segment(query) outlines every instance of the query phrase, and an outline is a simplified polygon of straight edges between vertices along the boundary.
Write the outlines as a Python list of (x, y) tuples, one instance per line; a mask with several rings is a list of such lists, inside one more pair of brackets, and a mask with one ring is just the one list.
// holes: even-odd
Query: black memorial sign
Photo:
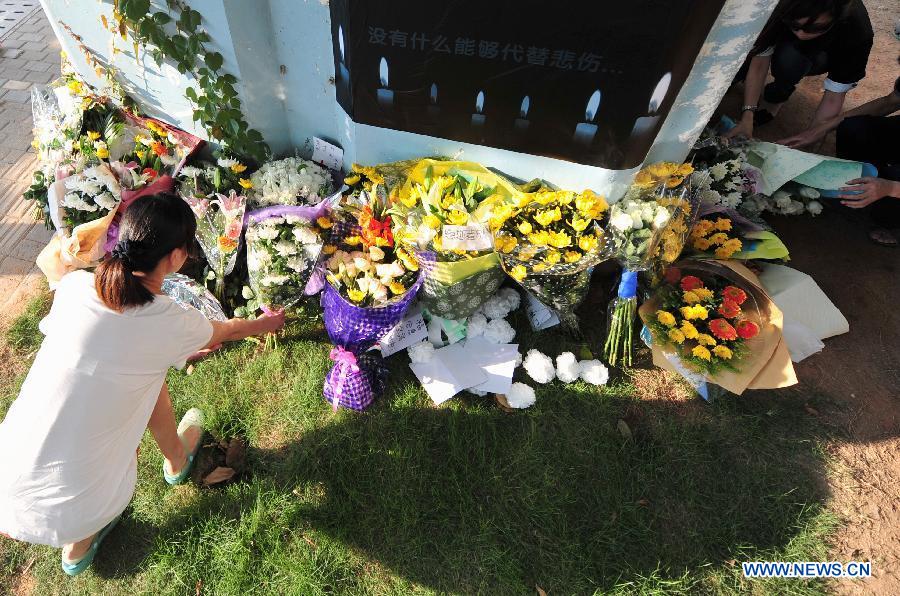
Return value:
[(338, 103), (356, 122), (556, 158), (612, 169), (632, 168), (644, 159), (725, 0), (637, 0), (619, 1), (455, 0), (451, 2), (426, 2), (410, 0), (330, 0)]

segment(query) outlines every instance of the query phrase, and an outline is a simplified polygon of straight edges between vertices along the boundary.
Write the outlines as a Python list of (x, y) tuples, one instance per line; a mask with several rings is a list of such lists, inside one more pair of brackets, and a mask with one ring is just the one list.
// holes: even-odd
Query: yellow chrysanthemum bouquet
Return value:
[(495, 232), (495, 244), (505, 271), (546, 305), (557, 311), (562, 321), (573, 329), (578, 325), (573, 311), (585, 296), (589, 283), (589, 268), (611, 257), (613, 252), (606, 229), (609, 209), (605, 199), (589, 190), (578, 193), (571, 191), (555, 191), (544, 188), (520, 197), (517, 202), (491, 221)]
[(426, 159), (411, 167), (405, 183), (391, 191), (391, 211), (398, 243), (416, 256), (422, 267), (424, 279), (419, 298), (431, 315), (454, 320), (465, 319), (478, 309), (499, 287), (505, 277), (495, 250), (490, 223), (499, 217), (503, 217), (512, 212), (511, 202), (520, 194), (512, 183), (475, 163)]
[(700, 217), (691, 229), (686, 252), (696, 258), (727, 260), (772, 259), (788, 259), (789, 251), (776, 234), (762, 224), (749, 220), (735, 210), (702, 202), (700, 206)]

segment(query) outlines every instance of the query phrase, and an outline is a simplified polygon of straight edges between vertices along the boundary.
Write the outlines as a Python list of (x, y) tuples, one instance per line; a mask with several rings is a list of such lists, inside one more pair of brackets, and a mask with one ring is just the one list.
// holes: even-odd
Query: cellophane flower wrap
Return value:
[(163, 281), (162, 292), (185, 309), (193, 308), (201, 312), (208, 320), (224, 322), (228, 319), (220, 303), (206, 287), (195, 280), (183, 274), (174, 273), (166, 276)]
[(465, 319), (477, 310), (499, 287), (505, 276), (494, 247), (490, 224), (493, 218), (511, 214), (511, 201), (520, 194), (514, 186), (498, 175), (475, 163), (426, 159), (412, 167), (404, 185), (391, 192), (391, 212), (395, 226), (395, 237), (405, 250), (414, 253), (422, 268), (424, 280), (419, 299), (431, 315), (453, 320)]
[(495, 246), (505, 272), (558, 314), (562, 323), (571, 330), (577, 329), (578, 323), (574, 311), (586, 295), (590, 279), (590, 268), (612, 256), (612, 246), (606, 229), (609, 209), (605, 198), (587, 190), (581, 193), (541, 189), (518, 197), (516, 203), (492, 218)]
[(330, 356), (335, 364), (326, 377), (323, 389), (324, 398), (336, 409), (340, 407), (363, 411), (383, 389), (386, 370), (377, 355), (366, 352), (400, 321), (413, 300), (422, 282), (417, 263), (413, 257), (396, 246), (393, 235), (391, 218), (387, 213), (387, 194), (376, 185), (371, 193), (363, 192), (360, 197), (362, 205), (344, 205), (337, 216), (326, 251), (326, 283), (321, 299), (326, 329), (334, 346)]
[(247, 263), (250, 286), (254, 293), (254, 298), (264, 312), (292, 307), (305, 297), (308, 282), (313, 273), (331, 226), (328, 203), (321, 203), (315, 206), (270, 206), (250, 212), (247, 218), (246, 240), (247, 244)]
[(697, 264), (683, 268), (669, 267), (663, 282), (654, 292), (658, 310), (645, 320), (655, 342), (676, 353), (681, 361), (695, 371), (710, 377), (723, 370), (739, 371), (741, 362), (750, 349), (747, 343), (758, 335), (761, 322), (760, 309), (754, 296), (722, 273), (715, 275), (712, 268)]
[(637, 293), (639, 272), (653, 269), (660, 271), (678, 258), (683, 248), (696, 211), (696, 193), (692, 191), (689, 178), (693, 171), (692, 165), (661, 162), (646, 167), (638, 172), (624, 197), (612, 206), (610, 212), (610, 232), (615, 249), (615, 256), (624, 269), (607, 312), (607, 339), (604, 346), (605, 357), (611, 365), (631, 366), (634, 325), (638, 307)]

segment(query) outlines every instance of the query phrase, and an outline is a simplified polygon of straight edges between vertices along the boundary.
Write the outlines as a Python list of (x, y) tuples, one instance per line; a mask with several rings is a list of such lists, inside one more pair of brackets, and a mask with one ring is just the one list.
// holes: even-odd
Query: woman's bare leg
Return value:
[(87, 552), (91, 545), (96, 534), (95, 534), (87, 538), (76, 543), (68, 544), (63, 547), (63, 553), (66, 559), (70, 561), (75, 561), (82, 558)]
[(184, 437), (179, 437), (177, 433), (177, 424), (167, 385), (164, 382), (149, 422), (148, 427), (164, 457), (167, 470), (171, 475), (177, 475), (186, 464), (188, 455), (201, 437), (201, 429), (193, 427), (186, 430)]

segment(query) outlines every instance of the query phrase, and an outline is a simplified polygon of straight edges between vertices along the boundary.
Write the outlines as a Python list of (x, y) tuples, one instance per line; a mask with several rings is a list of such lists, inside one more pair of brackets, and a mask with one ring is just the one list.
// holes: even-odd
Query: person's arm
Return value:
[(870, 101), (855, 108), (832, 117), (798, 134), (779, 140), (778, 143), (789, 147), (798, 148), (812, 144), (820, 140), (830, 132), (836, 129), (845, 119), (860, 116), (886, 116), (900, 109), (900, 92), (895, 91), (887, 95)]
[(264, 315), (254, 320), (242, 319), (237, 318), (222, 322), (218, 321), (211, 321), (213, 332), (212, 336), (205, 348), (210, 349), (229, 341), (237, 341), (248, 337), (270, 333), (280, 330), (285, 324), (285, 313), (281, 311), (268, 315)]
[[(767, 55), (757, 55), (752, 58), (745, 80), (744, 97), (744, 106), (750, 106), (757, 107), (760, 99), (771, 60), (771, 54)], [(737, 125), (725, 134), (724, 138), (732, 138), (738, 136), (752, 137), (754, 125), (754, 111), (748, 109), (742, 112)]]

